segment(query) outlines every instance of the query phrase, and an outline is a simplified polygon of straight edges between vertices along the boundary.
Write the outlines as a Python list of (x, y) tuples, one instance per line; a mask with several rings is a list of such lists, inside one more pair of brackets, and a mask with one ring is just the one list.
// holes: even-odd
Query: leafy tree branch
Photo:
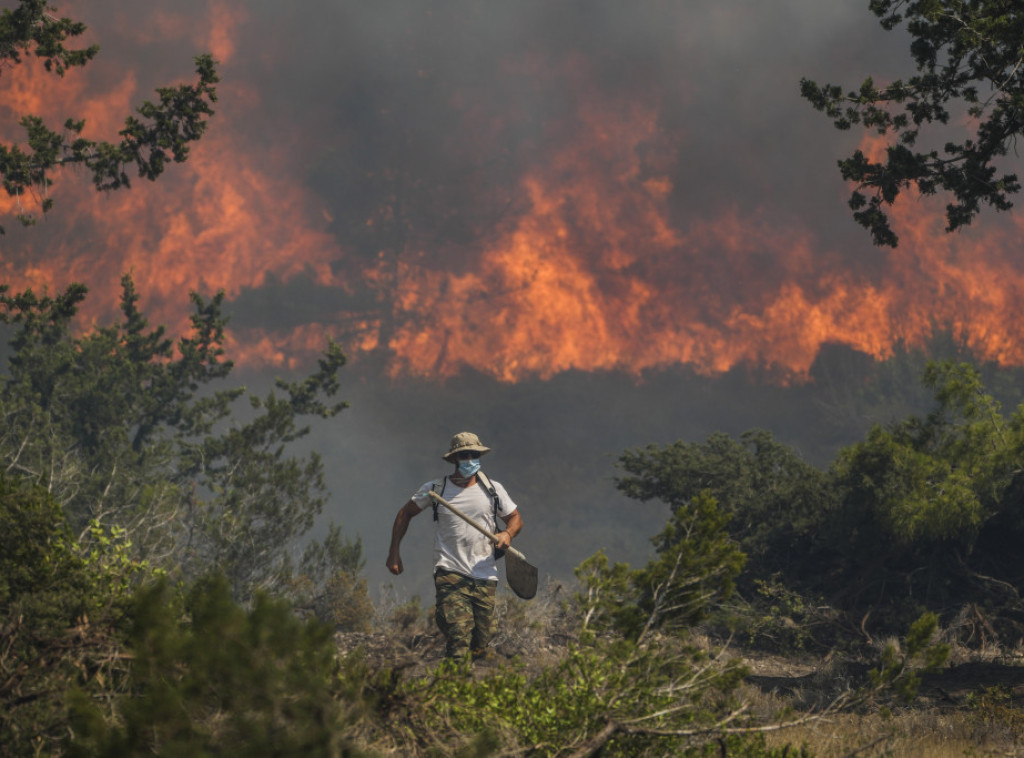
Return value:
[[(145, 102), (126, 118), (117, 142), (84, 138), (85, 121), (68, 118), (59, 132), (47, 126), (38, 115), (24, 115), (19, 122), (26, 134), (23, 144), (0, 145), (0, 181), (6, 193), (18, 200), (18, 219), (25, 225), (35, 224), (37, 218), (21, 204), (26, 196), (37, 196), (42, 213), (47, 213), (54, 205), (49, 193), (55, 172), (67, 165), (85, 166), (97, 190), (112, 190), (131, 186), (128, 168), (134, 166), (139, 177), (154, 180), (162, 174), (169, 162), (184, 162), (188, 157), (191, 143), (201, 138), (213, 113), (212, 105), (217, 99), (215, 85), (219, 80), (212, 55), (204, 54), (194, 58), (196, 83), (157, 88), (157, 100)], [(48, 13), (48, 6), (44, 0), (22, 0), (16, 9), (0, 11), (0, 63), (14, 66), (23, 62), (23, 55), (32, 55), (42, 59), (47, 70), (62, 76), (71, 68), (84, 66), (99, 52), (99, 47), (69, 48), (65, 43), (85, 32), (85, 25), (66, 18), (56, 19)]]
[[(801, 79), (801, 94), (815, 109), (826, 114), (840, 131), (860, 127), (888, 137), (883, 161), (870, 159), (861, 149), (839, 162), (841, 176), (855, 186), (849, 201), (855, 220), (870, 231), (875, 244), (896, 247), (899, 238), (891, 227), (886, 210), (906, 189), (913, 187), (924, 196), (944, 192), (952, 198), (946, 207), (947, 231), (951, 232), (970, 224), (985, 204), (1002, 212), (1013, 207), (1010, 197), (1021, 190), (1016, 173), (1000, 173), (1000, 167), (1024, 129), (1024, 24), (1012, 0), (983, 0), (977, 3), (960, 0), (871, 0), (870, 9), (887, 31), (903, 26), (911, 37), (910, 53), (918, 74), (880, 87), (868, 76), (856, 90)], [(973, 137), (942, 139), (950, 130), (949, 121), (967, 115), (975, 125)], [(941, 127), (932, 149), (915, 149), (931, 124)]]

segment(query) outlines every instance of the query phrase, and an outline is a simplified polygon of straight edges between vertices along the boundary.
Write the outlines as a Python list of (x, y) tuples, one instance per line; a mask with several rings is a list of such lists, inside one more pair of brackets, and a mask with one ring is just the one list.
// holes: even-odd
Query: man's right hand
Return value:
[(404, 571), (403, 563), (399, 555), (393, 554), (389, 554), (386, 564), (389, 571), (393, 574), (398, 575)]

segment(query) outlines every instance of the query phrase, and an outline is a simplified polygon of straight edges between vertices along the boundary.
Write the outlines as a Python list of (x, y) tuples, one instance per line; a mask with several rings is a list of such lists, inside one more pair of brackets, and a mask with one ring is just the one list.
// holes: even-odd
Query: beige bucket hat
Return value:
[(471, 451), (476, 451), (483, 455), (490, 452), (490, 448), (483, 445), (476, 434), (469, 432), (461, 432), (456, 434), (451, 438), (448, 451), (442, 456), (445, 461), (454, 462), (454, 456), (459, 452), (468, 450)]

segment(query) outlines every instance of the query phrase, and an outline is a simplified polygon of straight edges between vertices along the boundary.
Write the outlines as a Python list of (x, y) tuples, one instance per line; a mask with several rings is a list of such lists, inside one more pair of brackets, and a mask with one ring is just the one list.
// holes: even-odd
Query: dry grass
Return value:
[[(769, 744), (776, 747), (805, 745), (819, 758), (847, 757), (938, 758), (970, 756), (1024, 756), (1024, 648), (1020, 639), (1007, 645), (976, 606), (970, 605), (938, 633), (937, 641), (950, 645), (949, 661), (943, 670), (923, 676), (918, 698), (909, 706), (881, 698), (852, 712), (832, 713), (820, 720), (767, 734)], [(735, 651), (748, 663), (751, 673), (740, 695), (764, 723), (778, 720), (779, 714), (788, 713), (789, 720), (822, 710), (843, 692), (865, 684), (868, 671), (886, 646), (901, 648), (898, 638), (873, 639), (865, 635), (867, 644), (856, 660), (838, 655), (796, 657), (761, 655), (748, 651)]]
[[(878, 702), (854, 712), (834, 713), (813, 722), (767, 734), (770, 746), (807, 746), (817, 758), (878, 758), (947, 758), (969, 756), (1024, 756), (1024, 670), (1015, 654), (998, 654), (991, 650), (974, 655), (962, 648), (957, 650), (948, 669), (924, 677), (918, 700), (909, 705)], [(791, 719), (821, 710), (844, 691), (862, 682), (866, 665), (850, 665), (833, 658), (812, 666), (806, 658), (792, 662), (779, 658), (750, 660), (752, 675), (739, 694), (766, 723), (778, 719), (778, 714), (789, 712)]]
[[(968, 620), (942, 630), (941, 639), (952, 646), (948, 666), (940, 673), (924, 676), (918, 700), (908, 706), (881, 700), (856, 712), (837, 712), (809, 723), (766, 733), (767, 742), (774, 747), (806, 745), (816, 758), (939, 758), (1024, 755), (1024, 650), (1021, 645), (1001, 645), (990, 636), (981, 643)], [(835, 654), (823, 656), (803, 655), (798, 657), (760, 654), (729, 645), (733, 655), (746, 662), (751, 674), (738, 693), (758, 723), (767, 724), (798, 718), (824, 710), (840, 695), (865, 684), (872, 659), (887, 645), (899, 646), (898, 638), (873, 640), (859, 661)], [(573, 634), (573, 620), (564, 607), (568, 592), (562, 585), (549, 584), (528, 604), (508, 595), (498, 595), (494, 647), (499, 659), (519, 658), (533, 672), (558, 662)], [(392, 598), (379, 607), (375, 635), (338, 635), (343, 647), (364, 646), (379, 663), (404, 669), (403, 676), (417, 676), (439, 660), (444, 650), (429, 607)], [(720, 648), (724, 641), (694, 630), (687, 642), (710, 650)]]
[(844, 714), (832, 717), (810, 726), (802, 726), (769, 734), (769, 745), (805, 745), (819, 758), (838, 758), (847, 756), (901, 758), (961, 758), (965, 756), (1011, 756), (1024, 755), (1024, 748), (1018, 739), (999, 728), (988, 728), (969, 713), (933, 709), (921, 710), (910, 709), (890, 716), (879, 714)]

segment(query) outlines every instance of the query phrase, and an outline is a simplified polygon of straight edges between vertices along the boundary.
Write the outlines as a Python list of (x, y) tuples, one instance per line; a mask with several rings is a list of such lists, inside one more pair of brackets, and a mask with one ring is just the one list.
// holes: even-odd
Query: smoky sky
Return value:
[[(800, 76), (855, 85), (867, 72), (882, 76), (905, 63), (905, 39), (882, 31), (869, 12), (853, 3), (569, 2), (197, 2), (133, 4), (111, 0), (100, 14), (81, 4), (58, 9), (82, 18), (103, 50), (89, 70), (69, 75), (99, 98), (130, 70), (134, 104), (162, 83), (188, 78), (191, 55), (210, 50), (222, 59), (220, 97), (207, 141), (194, 149), (195, 156), (234, 155), (239, 161), (195, 169), (244, 191), (252, 171), (269, 184), (266, 206), (249, 210), (273, 234), (292, 225), (328, 234), (334, 242), (311, 241), (307, 258), (337, 275), (324, 291), (308, 271), (309, 298), (290, 296), (301, 283), (302, 250), (284, 267), (274, 238), (249, 271), (217, 277), (199, 269), (181, 285), (225, 289), (238, 308), (237, 326), (272, 327), (275, 315), (260, 307), (259, 288), (293, 282), (280, 317), (286, 322), (342, 322), (339, 312), (393, 317), (398, 283), (360, 281), (380, 257), (409, 260), (432, 271), (472, 272), (488, 242), (531, 208), (523, 178), (545, 171), (547, 183), (590, 181), (577, 164), (609, 164), (605, 178), (614, 186), (621, 163), (636, 159), (635, 187), (655, 178), (671, 185), (662, 213), (676, 230), (717, 224), (723, 213), (782, 237), (806, 236), (814, 249), (814, 266), (827, 260), (868, 279), (884, 276), (885, 258), (850, 219), (835, 161), (856, 146), (857, 135), (838, 133), (798, 96)], [(771, 246), (745, 245), (741, 260), (730, 260), (721, 240), (704, 238), (656, 256), (634, 232), (635, 274), (658, 282), (689, 281), (708, 297), (707, 316), (714, 320), (732, 305), (737, 282), (751, 282), (743, 298), (772, 297), (780, 281), (800, 275), (803, 288), (816, 284)], [(34, 239), (52, 235), (79, 249), (92, 234), (67, 213)], [(198, 194), (189, 168), (166, 176), (149, 205), (158, 209), (161, 191)], [(101, 273), (109, 279), (122, 269), (161, 265), (159, 257), (110, 263)], [(51, 240), (27, 241), (19, 234), (5, 246), (5, 255), (27, 257), (20, 245), (52, 249)], [(586, 139), (596, 142), (594, 150), (580, 150), (576, 164), (563, 165), (559, 158)], [(167, 231), (161, 228), (148, 237), (110, 243), (154, 246)], [(598, 283), (606, 291), (617, 287), (618, 268)], [(282, 197), (296, 187), (306, 194), (291, 205)], [(570, 226), (579, 210), (568, 202), (564, 214)], [(600, 130), (621, 115), (620, 132)], [(582, 245), (600, 247), (599, 230)]]
[[(679, 149), (671, 170), (676, 185), (673, 208), (679, 222), (727, 205), (798, 217), (811, 225), (838, 224), (851, 230), (840, 199), (844, 193), (833, 172), (834, 161), (851, 140), (835, 133), (797, 97), (800, 76), (860, 78), (859, 67), (876, 72), (903, 47), (881, 32), (870, 15), (850, 4), (719, 2), (677, 3), (384, 3), (304, 5), (273, 15), (274, 32), (253, 22), (244, 47), (260, 49), (265, 110), (296, 123), (313, 169), (309, 178), (332, 208), (354, 209), (365, 192), (366, 175), (390, 169), (406, 171), (411, 192), (431, 190), (444, 211), (477, 205), (481, 192), (503, 188), (469, 225), (498, 216), (509, 194), (514, 202), (519, 177), (577, 136), (579, 102), (595, 95), (614, 103), (641, 102), (655, 110), (660, 129)], [(251, 120), (252, 129), (269, 128), (279, 135), (280, 123)], [(473, 234), (452, 222), (443, 232)], [(851, 247), (866, 248), (852, 233)]]
[[(371, 584), (389, 580), (382, 566), (393, 513), (422, 482), (445, 473), (439, 457), (452, 433), (473, 429), (496, 450), (486, 464), (523, 508), (525, 552), (548, 574), (566, 580), (577, 562), (603, 547), (614, 560), (642, 561), (666, 514), (658, 504), (631, 504), (614, 491), (615, 457), (626, 447), (767, 427), (820, 466), (864, 428), (924, 402), (916, 386), (890, 402), (864, 401), (856, 383), (877, 369), (861, 350), (887, 356), (906, 331), (887, 323), (877, 345), (856, 343), (839, 319), (825, 322), (825, 341), (793, 342), (811, 368), (798, 381), (774, 364), (785, 351), (739, 352), (718, 371), (688, 365), (685, 351), (627, 370), (690, 319), (720, 342), (769, 331), (790, 282), (812, 306), (846, 276), (873, 292), (894, 279), (912, 301), (948, 286), (922, 264), (874, 247), (850, 217), (836, 162), (857, 147), (862, 135), (838, 132), (799, 96), (800, 77), (855, 87), (868, 74), (881, 78), (907, 75), (907, 41), (899, 32), (885, 33), (863, 2), (660, 1), (447, 1), (107, 0), (101, 7), (80, 2), (57, 9), (86, 23), (102, 53), (86, 70), (68, 74), (76, 98), (49, 106), (57, 120), (88, 103), (91, 128), (117, 130), (103, 115), (150, 96), (154, 87), (190, 78), (191, 56), (210, 51), (221, 60), (218, 111), (186, 166), (174, 166), (155, 184), (136, 182), (128, 198), (92, 196), (84, 176), (60, 176), (54, 211), (37, 227), (23, 230), (5, 219), (0, 272), (19, 286), (58, 288), (85, 278), (97, 306), (88, 318), (102, 320), (115, 312), (118, 277), (131, 270), (154, 320), (173, 323), (187, 308), (187, 291), (226, 289), (237, 351), (270, 354), (278, 363), (239, 363), (252, 386), (311, 365), (310, 345), (338, 338), (352, 359), (342, 391), (353, 406), (332, 423), (315, 426), (308, 444), (324, 454), (332, 498), (324, 518), (363, 538)], [(558, 206), (544, 231), (573, 241), (564, 260), (546, 261), (562, 249), (546, 247), (538, 267), (591, 269), (587, 295), (602, 295), (613, 310), (640, 290), (665, 309), (647, 308), (619, 338), (632, 346), (617, 363), (572, 363), (498, 382), (487, 369), (503, 328), (517, 329), (518, 295), (500, 291), (507, 278), (479, 274), (505, 241), (523, 238), (541, 201)], [(413, 522), (400, 590), (423, 591), (431, 544), (426, 523)], [(530, 325), (535, 341), (571, 342), (564, 311), (541, 309)], [(418, 346), (418, 372), (393, 371), (390, 345)], [(928, 319), (933, 302), (890, 307), (880, 319)], [(9, 90), (1, 129), (9, 140), (15, 135), (14, 90)], [(628, 198), (591, 208), (588, 186)], [(986, 314), (1008, 323), (1012, 314), (985, 300)], [(988, 268), (976, 274), (978, 282), (1007, 280)], [(470, 350), (477, 361), (442, 371)], [(429, 330), (443, 317), (451, 320), (441, 338)], [(3, 70), (0, 86), (19, 76), (18, 69)], [(796, 322), (820, 318), (813, 306)], [(960, 250), (940, 260), (955, 268)], [(1018, 270), (1009, 253), (995, 261)], [(580, 335), (596, 331), (581, 317)], [(457, 317), (445, 309), (459, 295)]]

